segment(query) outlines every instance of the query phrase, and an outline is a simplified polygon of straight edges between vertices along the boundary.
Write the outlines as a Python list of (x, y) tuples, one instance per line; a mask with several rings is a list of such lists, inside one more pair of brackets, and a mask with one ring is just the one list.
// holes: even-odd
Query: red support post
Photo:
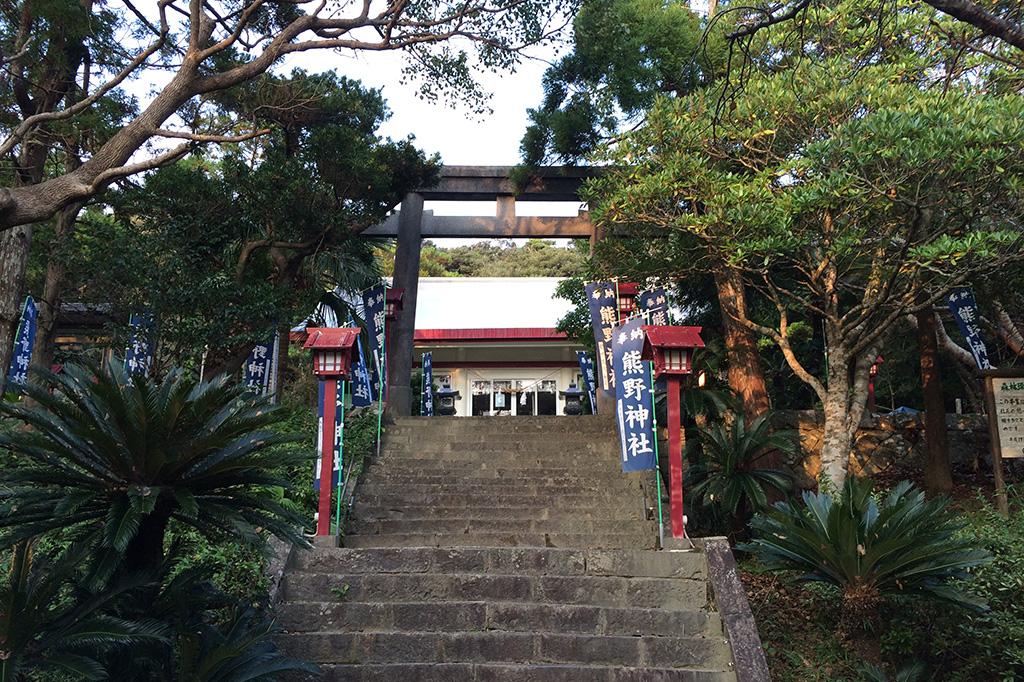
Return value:
[(323, 421), (321, 439), (320, 487), (319, 492), (317, 528), (316, 532), (317, 536), (330, 536), (331, 506), (331, 499), (333, 479), (334, 453), (337, 400), (337, 378), (332, 376), (324, 378), (324, 392)]
[(667, 408), (669, 447), (669, 464), (670, 472), (669, 481), (671, 530), (673, 538), (685, 538), (683, 507), (683, 499), (682, 450), (685, 437), (682, 432), (681, 423), (681, 402), (680, 398), (681, 384), (679, 375), (666, 375), (667, 381)]

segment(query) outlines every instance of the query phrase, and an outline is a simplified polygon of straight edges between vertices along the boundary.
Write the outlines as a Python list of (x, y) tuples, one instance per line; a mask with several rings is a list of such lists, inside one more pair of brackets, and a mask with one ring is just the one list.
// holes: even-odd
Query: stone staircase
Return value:
[(719, 615), (710, 607), (706, 557), (698, 551), (657, 551), (658, 527), (648, 516), (642, 487), (652, 472), (627, 477), (620, 472), (614, 424), (598, 417), (501, 417), (493, 418), (404, 418), (388, 429), (380, 459), (368, 467), (358, 487), (353, 518), (341, 548), (321, 548), (299, 553), (282, 581), (278, 617), (281, 644), (288, 653), (320, 664), (326, 680), (579, 682), (736, 681), (732, 658)]

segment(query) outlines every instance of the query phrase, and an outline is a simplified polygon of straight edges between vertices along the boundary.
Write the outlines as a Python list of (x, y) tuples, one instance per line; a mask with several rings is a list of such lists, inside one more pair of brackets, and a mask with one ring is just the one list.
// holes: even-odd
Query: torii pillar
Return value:
[(391, 327), (391, 336), (387, 340), (387, 378), (388, 390), (387, 409), (391, 416), (411, 416), (412, 396), (411, 381), (418, 283), (422, 240), (421, 236), (424, 199), (420, 193), (408, 193), (401, 203), (393, 278), (393, 287), (404, 289), (403, 304)]

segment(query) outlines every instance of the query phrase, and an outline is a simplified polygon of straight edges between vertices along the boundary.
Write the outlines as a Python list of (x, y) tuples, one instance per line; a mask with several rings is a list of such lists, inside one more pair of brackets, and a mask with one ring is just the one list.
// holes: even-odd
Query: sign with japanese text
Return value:
[[(338, 473), (341, 467), (341, 441), (343, 437), (344, 401), (346, 383), (344, 380), (328, 381), (321, 379), (318, 383), (318, 417), (317, 454), (313, 486), (314, 491), (319, 491), (322, 464), (324, 457), (322, 440), (323, 436), (325, 407), (325, 401), (329, 399), (335, 400), (335, 411), (334, 440), (332, 456), (333, 462), (331, 479), (332, 483), (332, 489), (337, 486)], [(326, 395), (325, 387), (332, 384), (336, 386), (333, 396)]]
[(598, 375), (598, 388), (605, 391), (613, 391), (615, 384), (612, 357), (612, 328), (617, 324), (617, 298), (614, 284), (610, 282), (595, 282), (584, 285), (588, 302), (597, 355), (596, 364)]
[(616, 404), (616, 417), (621, 446), (622, 470), (626, 472), (655, 469), (657, 465), (656, 449), (656, 437), (652, 407), (652, 381), (650, 363), (641, 359), (645, 335), (642, 318), (634, 318), (613, 329), (613, 357), (615, 376)]
[(422, 359), (422, 381), (421, 414), (424, 416), (433, 416), (433, 383), (432, 360), (432, 353), (428, 352), (423, 354)]
[[(356, 340), (356, 354), (352, 366), (352, 407), (369, 407), (373, 401), (373, 391), (371, 383), (371, 375), (366, 362), (361, 335)], [(356, 327), (355, 323), (350, 318), (349, 327)]]
[(979, 369), (985, 370), (993, 368), (987, 354), (987, 349), (981, 336), (980, 317), (977, 305), (971, 289), (966, 287), (959, 287), (952, 290), (948, 298), (948, 306), (960, 330), (966, 341)]
[(27, 383), (28, 370), (31, 363), (32, 352), (37, 328), (37, 308), (32, 297), (28, 296), (25, 300), (21, 317), (15, 337), (7, 380), (7, 390), (15, 392)]
[(593, 359), (584, 351), (576, 351), (578, 362), (583, 379), (585, 391), (587, 391), (593, 413), (597, 415), (597, 408), (595, 390), (595, 368)]
[(668, 298), (664, 289), (660, 287), (652, 290), (641, 292), (637, 298), (637, 306), (640, 316), (647, 320), (647, 324), (659, 326), (665, 326), (669, 325), (668, 311), (669, 306)]
[(274, 358), (274, 350), (276, 334), (274, 334), (269, 341), (256, 345), (247, 358), (243, 367), (243, 382), (247, 390), (259, 395), (265, 395), (271, 387), (271, 380)]
[(379, 398), (381, 379), (385, 370), (385, 331), (386, 289), (383, 283), (364, 292), (364, 317), (369, 338), (369, 353), (371, 384), (374, 399)]
[(153, 359), (155, 342), (154, 335), (154, 323), (152, 315), (148, 313), (135, 313), (130, 316), (129, 324), (130, 328), (128, 344), (125, 355), (125, 368), (130, 375), (140, 374), (144, 376), (148, 375)]
[(1024, 458), (1024, 377), (1001, 377), (989, 376), (984, 379), (989, 382), (993, 413), (989, 416), (994, 423), (993, 433), (998, 435), (998, 443), (993, 443), (993, 450), (998, 449), (1002, 458)]

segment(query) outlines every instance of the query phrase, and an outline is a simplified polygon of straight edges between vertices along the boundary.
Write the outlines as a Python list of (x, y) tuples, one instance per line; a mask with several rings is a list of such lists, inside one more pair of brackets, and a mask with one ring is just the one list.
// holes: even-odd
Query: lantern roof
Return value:
[(693, 326), (668, 326), (646, 325), (642, 327), (646, 335), (645, 346), (649, 345), (661, 348), (704, 348), (705, 344), (700, 335), (703, 327)]
[(388, 287), (387, 286), (385, 295), (388, 302), (392, 302), (397, 304), (401, 303), (404, 297), (404, 288)]
[(316, 350), (337, 350), (351, 348), (360, 334), (360, 328), (308, 328), (304, 348)]
[(626, 296), (637, 296), (639, 293), (639, 285), (634, 282), (620, 282), (617, 286), (618, 294)]

